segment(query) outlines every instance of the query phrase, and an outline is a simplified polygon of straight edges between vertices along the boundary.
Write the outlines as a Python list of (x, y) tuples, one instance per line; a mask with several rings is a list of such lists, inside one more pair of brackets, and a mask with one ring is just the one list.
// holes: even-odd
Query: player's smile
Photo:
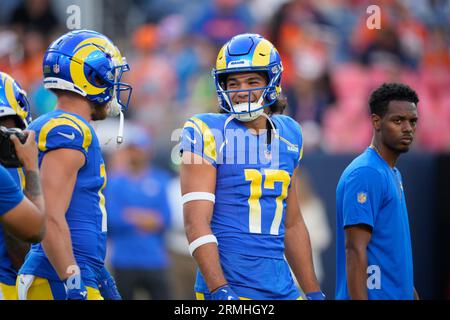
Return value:
[[(248, 73), (240, 73), (232, 74), (228, 77), (227, 82), (227, 90), (243, 90), (231, 93), (230, 92), (231, 99), (233, 104), (248, 103), (256, 103), (262, 94), (262, 90), (252, 90), (266, 86), (266, 79), (261, 74), (253, 72)], [(250, 94), (250, 100), (248, 99)]]

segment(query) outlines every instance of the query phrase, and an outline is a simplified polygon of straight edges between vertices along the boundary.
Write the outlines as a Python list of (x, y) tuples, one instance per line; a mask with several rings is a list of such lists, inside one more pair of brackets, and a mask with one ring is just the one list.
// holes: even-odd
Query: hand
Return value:
[(239, 298), (236, 293), (232, 290), (230, 286), (226, 284), (218, 288), (212, 292), (211, 291), (211, 296), (212, 300), (239, 300)]
[(80, 273), (78, 273), (71, 276), (67, 279), (64, 282), (65, 287), (67, 296), (66, 297), (67, 300), (87, 300), (87, 290), (84, 284)]
[(157, 231), (161, 228), (163, 223), (161, 218), (159, 214), (155, 211), (148, 209), (128, 208), (125, 212), (125, 219), (130, 223), (145, 232), (150, 232)]
[(307, 298), (307, 300), (325, 300), (326, 297), (324, 293), (320, 291), (316, 291), (318, 292), (310, 292), (305, 294)]
[(11, 141), (14, 143), (14, 147), (17, 155), (24, 167), (28, 171), (36, 171), (38, 168), (38, 149), (37, 144), (35, 140), (35, 131), (23, 131), (27, 134), (27, 138), (24, 144), (22, 144), (18, 137), (14, 134), (10, 136)]
[(103, 267), (98, 274), (98, 279), (97, 277), (99, 289), (102, 296), (105, 300), (122, 300), (122, 298), (117, 288), (115, 281), (109, 272), (106, 268), (107, 267)]

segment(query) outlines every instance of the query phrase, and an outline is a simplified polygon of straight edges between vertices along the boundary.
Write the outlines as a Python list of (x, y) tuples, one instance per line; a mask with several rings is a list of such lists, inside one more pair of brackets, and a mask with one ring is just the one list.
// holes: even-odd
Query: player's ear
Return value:
[(373, 128), (377, 131), (379, 131), (381, 128), (381, 120), (382, 120), (380, 116), (376, 114), (372, 114), (371, 116), (371, 120)]

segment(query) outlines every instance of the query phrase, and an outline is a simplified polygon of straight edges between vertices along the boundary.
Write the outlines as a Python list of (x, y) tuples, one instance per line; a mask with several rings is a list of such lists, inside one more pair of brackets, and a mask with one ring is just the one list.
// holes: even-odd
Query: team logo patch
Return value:
[(299, 152), (298, 145), (288, 145), (287, 148), (288, 150), (293, 152), (297, 153)]
[(60, 72), (60, 68), (59, 64), (54, 64), (53, 67), (53, 72), (57, 74)]
[(250, 65), (249, 61), (245, 60), (238, 60), (236, 61), (230, 61), (228, 64), (228, 68), (245, 67), (251, 66)]
[(367, 194), (365, 192), (361, 192), (360, 193), (359, 192), (357, 196), (357, 200), (360, 204), (364, 204), (367, 200)]

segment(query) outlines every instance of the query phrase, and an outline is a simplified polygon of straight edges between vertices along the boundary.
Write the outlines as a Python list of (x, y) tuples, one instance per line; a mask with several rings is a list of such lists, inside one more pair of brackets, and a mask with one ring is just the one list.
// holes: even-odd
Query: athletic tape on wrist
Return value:
[(217, 246), (218, 242), (217, 239), (214, 235), (210, 234), (206, 235), (205, 235), (198, 238), (189, 244), (189, 249), (191, 256), (192, 256), (195, 250), (199, 247), (205, 244), (210, 243), (215, 243)]

